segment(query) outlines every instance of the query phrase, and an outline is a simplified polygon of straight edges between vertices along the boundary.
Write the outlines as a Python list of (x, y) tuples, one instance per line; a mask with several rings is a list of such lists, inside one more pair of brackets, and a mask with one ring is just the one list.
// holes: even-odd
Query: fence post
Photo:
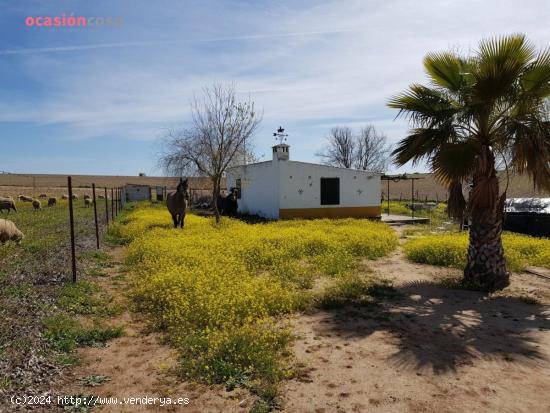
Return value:
[(388, 178), (387, 183), (387, 207), (388, 209), (387, 214), (389, 217), (390, 213), (390, 181)]
[(113, 222), (115, 218), (114, 201), (114, 191), (112, 187), (111, 189), (111, 206), (112, 218)]
[(71, 249), (72, 271), (72, 282), (76, 284), (77, 275), (76, 264), (75, 245), (74, 226), (73, 203), (72, 180), (71, 176), (68, 176), (68, 185), (69, 207), (70, 233)]
[(105, 186), (104, 190), (105, 202), (105, 207), (106, 223), (107, 227), (109, 224), (109, 215), (108, 202), (108, 198), (107, 189)]
[(415, 178), (411, 179), (411, 217), (414, 218), (414, 179)]
[(96, 240), (96, 244), (98, 250), (100, 248), (99, 237), (98, 219), (97, 212), (96, 192), (95, 187), (95, 183), (92, 183), (93, 198), (94, 216), (95, 224)]

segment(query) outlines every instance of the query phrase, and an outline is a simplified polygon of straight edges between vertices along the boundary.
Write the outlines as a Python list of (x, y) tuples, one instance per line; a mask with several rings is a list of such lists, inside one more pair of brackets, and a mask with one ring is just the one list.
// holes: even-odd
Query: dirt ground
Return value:
[[(390, 256), (367, 264), (380, 276), (392, 279), (402, 298), (390, 300), (379, 306), (357, 307), (295, 315), (292, 320), (298, 338), (294, 343), (294, 353), (302, 374), (282, 385), (282, 411), (295, 413), (374, 412), (550, 412), (550, 278), (528, 274), (512, 274), (512, 286), (500, 294), (489, 298), (474, 292), (444, 288), (438, 283), (441, 279), (460, 275), (458, 271), (407, 262), (400, 250)], [(189, 405), (169, 408), (156, 406), (101, 406), (97, 412), (170, 412), (247, 412), (255, 399), (243, 390), (226, 391), (223, 387), (207, 387), (178, 382), (169, 372), (175, 361), (174, 353), (154, 334), (147, 334), (141, 321), (126, 311), (117, 320), (126, 326), (126, 336), (113, 341), (105, 348), (81, 349), (82, 365), (74, 369), (61, 394), (93, 394), (105, 397), (158, 396), (189, 397)], [(112, 381), (94, 388), (81, 387), (76, 378), (98, 374), (109, 376)], [(118, 296), (122, 296), (126, 284), (115, 285), (106, 277), (102, 282)], [(113, 275), (121, 269), (114, 267)], [(120, 250), (115, 251), (120, 260)]]

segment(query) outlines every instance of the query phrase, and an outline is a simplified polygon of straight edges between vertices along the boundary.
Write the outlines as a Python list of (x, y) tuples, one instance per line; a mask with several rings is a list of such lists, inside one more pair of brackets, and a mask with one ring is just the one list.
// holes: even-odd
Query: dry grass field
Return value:
[[(0, 196), (17, 196), (21, 194), (36, 196), (43, 192), (53, 196), (60, 196), (66, 192), (67, 175), (41, 174), (0, 174)], [(97, 187), (119, 187), (128, 184), (141, 184), (153, 186), (165, 186), (170, 189), (174, 189), (179, 178), (175, 177), (104, 176), (84, 175), (73, 175), (73, 184), (75, 188), (75, 193), (81, 195), (91, 192), (91, 186), (94, 182)], [(435, 180), (432, 174), (408, 174), (412, 177), (422, 178), (415, 181), (415, 199), (422, 200), (446, 200), (447, 190)], [(528, 178), (521, 176), (511, 176), (508, 192), (508, 197), (549, 197), (550, 193), (536, 191)], [(411, 180), (390, 183), (390, 199), (396, 200), (400, 199), (406, 200), (411, 198)], [(205, 190), (210, 189), (210, 181), (206, 178), (191, 177), (190, 182), (190, 188)], [(382, 184), (382, 194), (385, 200), (387, 196), (387, 184), (385, 180)], [(507, 184), (505, 175), (501, 174), (502, 185)], [(225, 180), (222, 180), (222, 188), (225, 188)]]
[[(415, 199), (422, 200), (445, 200), (447, 196), (447, 190), (435, 180), (433, 174), (408, 174), (409, 177), (422, 178), (414, 181), (414, 193)], [(549, 197), (550, 193), (536, 191), (528, 177), (516, 175), (517, 176), (510, 176), (510, 183), (507, 193), (508, 197)], [(404, 200), (411, 199), (411, 180), (403, 180), (398, 182), (390, 181), (390, 199), (395, 200), (403, 199)], [(382, 193), (385, 200), (387, 196), (387, 181), (382, 181)], [(504, 173), (500, 173), (500, 178), (501, 186), (505, 186), (507, 181)]]
[[(42, 193), (46, 193), (50, 196), (60, 196), (67, 193), (67, 175), (47, 174), (16, 174), (4, 173), (0, 175), (0, 196), (11, 196), (15, 197), (21, 194), (31, 196), (37, 196)], [(127, 184), (137, 184), (154, 186), (165, 186), (169, 189), (176, 188), (179, 177), (158, 177), (83, 175), (72, 175), (72, 180), (75, 194), (82, 195), (91, 193), (91, 187), (93, 182), (99, 188), (114, 188), (121, 187)], [(208, 178), (191, 177), (189, 180), (191, 190), (206, 190), (210, 188), (210, 182)], [(222, 182), (222, 188), (225, 188), (225, 182)]]

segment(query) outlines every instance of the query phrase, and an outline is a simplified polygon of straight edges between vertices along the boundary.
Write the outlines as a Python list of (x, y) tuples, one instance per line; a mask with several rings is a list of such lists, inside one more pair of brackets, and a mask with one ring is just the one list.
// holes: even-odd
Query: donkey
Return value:
[(182, 229), (184, 226), (184, 222), (186, 210), (190, 199), (188, 188), (188, 179), (184, 180), (180, 177), (180, 181), (175, 192), (172, 192), (167, 195), (166, 205), (172, 217), (174, 224), (174, 228), (178, 228), (178, 224)]

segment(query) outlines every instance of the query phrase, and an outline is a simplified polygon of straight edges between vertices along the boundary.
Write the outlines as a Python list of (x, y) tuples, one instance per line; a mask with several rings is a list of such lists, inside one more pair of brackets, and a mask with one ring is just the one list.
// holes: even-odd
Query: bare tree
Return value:
[(248, 142), (253, 136), (261, 120), (255, 110), (254, 102), (249, 99), (244, 101), (237, 100), (235, 86), (215, 84), (211, 87), (204, 88), (202, 96), (194, 98), (191, 104), (192, 124), (190, 128), (177, 131), (169, 131), (165, 138), (164, 145), (164, 152), (160, 158), (160, 164), (167, 172), (181, 175), (190, 173), (209, 177), (212, 181), (213, 189), (212, 193), (216, 222), (221, 221), (216, 201), (220, 194), (221, 186), (221, 180), (227, 168), (238, 160), (239, 155), (246, 153)]
[(390, 157), (390, 153), (386, 136), (376, 131), (375, 126), (369, 125), (361, 129), (360, 134), (357, 138), (357, 149), (355, 155), (355, 160), (354, 165), (356, 169), (366, 170), (376, 172), (383, 172), (388, 168)]
[(386, 137), (380, 133), (372, 125), (368, 125), (360, 131), (359, 135), (355, 135), (349, 127), (336, 127), (332, 128), (327, 138), (328, 142), (327, 148), (323, 151), (317, 153), (317, 156), (323, 159), (325, 164), (347, 168), (352, 168), (380, 172), (385, 171), (389, 163), (390, 155)]
[(356, 146), (356, 141), (350, 128), (337, 126), (331, 129), (331, 130), (327, 137), (328, 145), (325, 151), (319, 152), (318, 151), (317, 156), (323, 159), (325, 164), (347, 168), (352, 168), (354, 161), (354, 157)]

